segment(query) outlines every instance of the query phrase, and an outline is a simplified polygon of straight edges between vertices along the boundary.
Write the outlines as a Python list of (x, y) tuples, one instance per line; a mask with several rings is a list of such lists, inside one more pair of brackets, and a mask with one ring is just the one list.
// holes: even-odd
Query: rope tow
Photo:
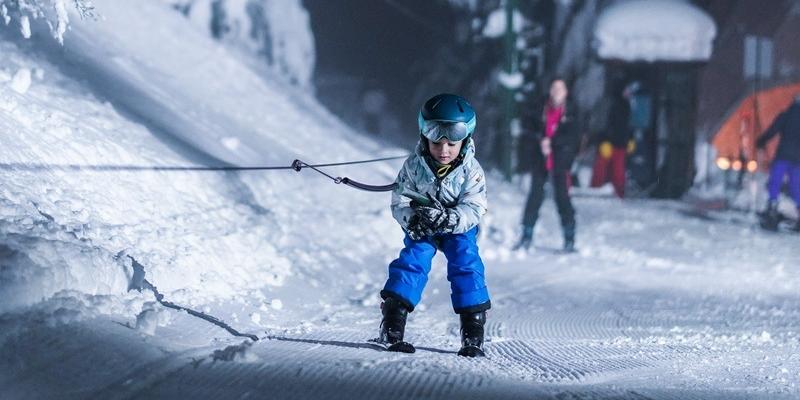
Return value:
[[(309, 165), (300, 160), (294, 160), (293, 165), (294, 169), (299, 172), (304, 167), (308, 167), (332, 180), (337, 184), (343, 184), (361, 190), (372, 192), (382, 192), (391, 191), (398, 187), (396, 183), (385, 185), (370, 185), (358, 182), (346, 177), (334, 177), (317, 168), (331, 165)], [(392, 157), (374, 160), (368, 160), (348, 163), (343, 165), (362, 163), (400, 159), (408, 156), (395, 156), (397, 157)]]
[(362, 164), (401, 159), (407, 157), (407, 155), (373, 159), (334, 163), (310, 164), (296, 158), (290, 166), (153, 166), (119, 165), (104, 164), (96, 165), (60, 164), (22, 163), (0, 163), (0, 169), (6, 170), (29, 171), (60, 170), (74, 172), (96, 171), (101, 172), (115, 172), (130, 171), (134, 172), (147, 171), (171, 172), (186, 171), (259, 171), (282, 170), (294, 170), (299, 172), (304, 168), (309, 168), (325, 176), (337, 184), (343, 184), (361, 190), (373, 192), (384, 192), (393, 190), (397, 185), (393, 183), (386, 185), (370, 185), (358, 182), (346, 177), (334, 177), (318, 168)]
[[(254, 171), (277, 170), (293, 170), (299, 172), (305, 168), (309, 168), (323, 175), (338, 184), (343, 184), (358, 189), (371, 192), (381, 192), (390, 191), (397, 187), (395, 183), (387, 185), (369, 185), (358, 182), (346, 177), (335, 177), (318, 168), (369, 163), (400, 159), (408, 156), (404, 155), (374, 159), (335, 163), (315, 164), (309, 164), (296, 158), (290, 166), (148, 166), (126, 165), (89, 165), (67, 164), (15, 163), (0, 163), (0, 170), (27, 171), (35, 171), (58, 170), (74, 172), (84, 172), (89, 171), (110, 172), (131, 171), (135, 172), (148, 171), (174, 172), (179, 171)], [(259, 341), (258, 335), (242, 333), (223, 321), (209, 314), (167, 301), (154, 285), (145, 278), (145, 267), (132, 257), (128, 255), (132, 263), (132, 275), (128, 290), (148, 290), (152, 292), (157, 302), (167, 308), (182, 311), (222, 328), (232, 335), (238, 337), (244, 337), (254, 341)]]

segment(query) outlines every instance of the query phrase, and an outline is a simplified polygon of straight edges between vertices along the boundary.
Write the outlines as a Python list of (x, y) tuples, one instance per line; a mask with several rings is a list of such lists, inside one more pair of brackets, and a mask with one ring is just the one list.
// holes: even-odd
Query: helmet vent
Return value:
[(464, 109), (461, 103), (461, 101), (458, 101), (456, 102), (460, 112), (463, 113), (464, 113)]

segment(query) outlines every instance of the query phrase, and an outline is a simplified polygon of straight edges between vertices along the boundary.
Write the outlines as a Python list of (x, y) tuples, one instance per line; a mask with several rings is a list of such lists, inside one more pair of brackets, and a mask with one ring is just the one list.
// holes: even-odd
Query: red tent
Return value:
[(756, 165), (753, 161), (760, 162), (759, 169), (766, 169), (768, 163), (774, 156), (777, 141), (771, 142), (767, 148), (765, 160), (757, 160), (757, 155), (755, 149), (755, 141), (769, 126), (779, 114), (789, 106), (800, 92), (800, 83), (795, 83), (760, 91), (745, 98), (729, 116), (715, 135), (712, 143), (718, 152), (717, 164), (722, 168), (747, 168), (749, 163), (752, 171)]

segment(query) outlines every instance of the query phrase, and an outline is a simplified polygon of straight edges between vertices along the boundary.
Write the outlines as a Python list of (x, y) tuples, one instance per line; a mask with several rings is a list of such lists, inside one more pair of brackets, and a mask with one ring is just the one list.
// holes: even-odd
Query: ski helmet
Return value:
[(425, 102), (418, 115), (418, 122), (420, 134), (429, 140), (437, 142), (444, 138), (452, 142), (458, 142), (464, 140), (474, 132), (476, 124), (476, 113), (467, 100), (459, 96), (451, 94), (439, 94)]

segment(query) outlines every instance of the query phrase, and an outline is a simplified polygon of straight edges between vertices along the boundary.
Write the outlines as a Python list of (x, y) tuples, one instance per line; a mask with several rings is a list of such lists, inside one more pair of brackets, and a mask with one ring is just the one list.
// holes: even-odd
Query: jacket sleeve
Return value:
[(756, 144), (758, 148), (762, 148), (777, 134), (782, 131), (784, 127), (784, 123), (786, 119), (786, 113), (784, 112), (779, 115), (774, 121), (768, 129), (757, 139)]
[(487, 211), (487, 201), (485, 175), (481, 166), (476, 161), (474, 166), (470, 171), (468, 176), (463, 185), (461, 194), (458, 203), (454, 208), (455, 212), (458, 213), (458, 223), (452, 233), (465, 233), (479, 224), (482, 217)]
[(407, 229), (409, 220), (414, 214), (414, 212), (410, 205), (411, 201), (412, 200), (400, 194), (407, 190), (416, 191), (416, 186), (408, 171), (408, 162), (406, 162), (401, 169), (395, 181), (397, 187), (393, 190), (391, 200), (391, 208), (392, 214), (395, 219), (401, 226), (404, 230)]
[(544, 137), (544, 128), (542, 118), (543, 103), (542, 105), (537, 101), (533, 102), (528, 102), (520, 111), (521, 124), (524, 134), (529, 136), (538, 142), (540, 140)]
[(575, 150), (579, 147), (581, 138), (579, 122), (577, 119), (577, 113), (574, 112), (575, 108), (575, 104), (569, 103), (567, 106), (567, 113), (559, 125), (555, 134), (552, 140), (552, 148), (565, 148), (569, 150)]

